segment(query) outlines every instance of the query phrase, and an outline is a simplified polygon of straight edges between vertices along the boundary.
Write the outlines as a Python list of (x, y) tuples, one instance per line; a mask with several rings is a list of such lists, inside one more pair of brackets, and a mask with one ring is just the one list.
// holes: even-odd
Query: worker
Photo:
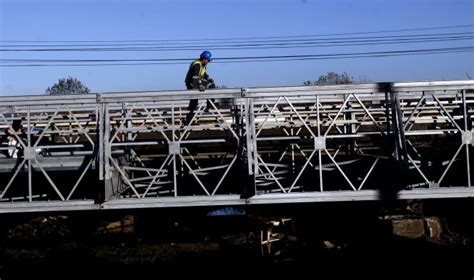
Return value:
[(21, 125), (22, 120), (16, 119), (15, 118), (11, 127), (7, 127), (5, 130), (5, 135), (7, 139), (8, 143), (8, 151), (7, 156), (10, 158), (17, 158), (20, 156), (22, 156), (23, 150), (18, 138), (25, 140), (24, 138), (25, 134), (22, 124)]
[[(214, 80), (210, 78), (206, 71), (208, 63), (212, 61), (212, 56), (211, 52), (207, 51), (203, 51), (200, 55), (199, 59), (197, 59), (191, 63), (185, 79), (186, 88), (189, 90), (193, 90), (197, 89), (201, 92), (203, 92), (207, 89), (211, 88), (215, 88)], [(188, 114), (185, 121), (185, 124), (189, 124), (193, 116), (198, 104), (198, 99), (191, 99), (188, 106), (189, 113)], [(208, 111), (211, 106), (210, 100), (208, 98), (207, 105), (204, 111)]]

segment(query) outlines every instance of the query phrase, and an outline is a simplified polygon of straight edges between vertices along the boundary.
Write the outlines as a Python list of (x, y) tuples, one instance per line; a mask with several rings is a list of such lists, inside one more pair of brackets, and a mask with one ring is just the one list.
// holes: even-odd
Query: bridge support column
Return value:
[[(256, 175), (258, 172), (258, 166), (256, 138), (255, 123), (255, 118), (253, 100), (248, 97), (245, 102), (245, 110), (244, 114), (245, 118), (245, 127), (246, 135), (245, 142), (246, 152), (245, 154), (242, 148), (240, 159), (241, 157), (242, 173), (247, 174), (246, 180), (242, 180), (242, 193), (241, 197), (245, 199), (252, 197), (256, 194)], [(246, 89), (242, 89), (242, 97), (246, 97)], [(242, 137), (241, 141), (244, 141), (244, 138)]]

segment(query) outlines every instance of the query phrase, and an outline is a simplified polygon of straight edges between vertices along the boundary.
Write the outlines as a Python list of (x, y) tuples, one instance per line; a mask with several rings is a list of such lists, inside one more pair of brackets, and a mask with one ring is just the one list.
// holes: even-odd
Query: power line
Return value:
[[(420, 31), (467, 28), (474, 25), (455, 25), (450, 26), (401, 29), (364, 32), (341, 33), (312, 35), (255, 37), (239, 38), (230, 38), (187, 40), (130, 40), (108, 41), (0, 41), (0, 51), (6, 53), (25, 52), (129, 52), (150, 51), (154, 52), (163, 51), (184, 51), (208, 49), (219, 50), (275, 49), (366, 46), (403, 44), (470, 41), (474, 40), (474, 31), (464, 32), (420, 33)], [(458, 46), (460, 47), (393, 50), (373, 52), (355, 52), (324, 54), (305, 54), (262, 56), (234, 57), (220, 57), (213, 59), (217, 63), (265, 62), (274, 61), (292, 61), (307, 60), (375, 57), (452, 53), (473, 51), (474, 46)], [(155, 58), (121, 59), (44, 59), (5, 58), (0, 60), (0, 67), (51, 66), (101, 66), (134, 65), (188, 64), (193, 58)], [(376, 36), (354, 36), (365, 34), (390, 33), (412, 32), (419, 31), (415, 34), (403, 34)], [(24, 42), (35, 42), (44, 44), (20, 44)], [(1, 44), (3, 42), (16, 42), (16, 44)], [(200, 43), (206, 40), (216, 40), (213, 42)], [(340, 35), (350, 35), (353, 37), (345, 37)]]
[(178, 39), (166, 40), (150, 39), (122, 40), (0, 40), (3, 43), (120, 43), (143, 42), (141, 43), (150, 42), (190, 42), (213, 41), (223, 41), (244, 40), (277, 39), (299, 38), (320, 37), (324, 37), (346, 35), (378, 34), (383, 33), (396, 33), (401, 32), (424, 31), (432, 30), (455, 29), (461, 28), (474, 27), (474, 24), (466, 24), (464, 25), (456, 25), (446, 26), (428, 27), (404, 29), (396, 29), (372, 31), (356, 32), (335, 33), (325, 34), (315, 34), (297, 35), (275, 36), (244, 37), (224, 38), (187, 39)]
[(401, 35), (379, 36), (348, 37), (309, 39), (305, 38), (301, 39), (294, 39), (262, 40), (255, 41), (249, 40), (242, 40), (231, 42), (214, 43), (211, 41), (207, 41), (207, 43), (198, 45), (191, 41), (179, 43), (178, 44), (169, 42), (157, 43), (120, 43), (80, 44), (13, 44), (6, 44), (0, 45), (0, 47), (18, 47), (22, 48), (29, 47), (48, 47), (52, 48), (67, 47), (91, 47), (124, 46), (165, 46), (169, 47), (192, 46), (206, 47), (219, 46), (227, 46), (236, 44), (279, 43), (283, 43), (288, 42), (293, 43), (316, 42), (324, 42), (355, 41), (378, 40), (399, 39), (399, 40), (431, 38), (444, 38), (444, 36), (462, 36), (473, 35), (474, 32), (450, 32), (452, 33), (415, 34)]
[[(252, 62), (290, 61), (311, 60), (336, 59), (357, 58), (371, 58), (397, 56), (436, 54), (440, 54), (466, 52), (474, 52), (474, 46), (460, 47), (430, 49), (400, 50), (373, 52), (336, 53), (330, 54), (309, 54), (291, 55), (269, 56), (228, 57), (225, 57), (216, 59), (215, 63), (229, 63)], [(159, 65), (182, 64), (187, 64), (190, 59), (180, 58), (174, 58), (172, 59), (104, 59), (82, 60), (62, 60), (40, 59), (6, 59), (0, 60), (1, 63), (8, 63), (6, 64), (0, 64), (0, 67), (35, 67), (58, 66), (113, 66), (136, 65)], [(80, 64), (62, 64), (64, 63), (82, 63)], [(11, 64), (13, 63), (23, 63), (21, 64)]]
[(124, 52), (147, 51), (177, 51), (200, 50), (204, 49), (221, 50), (260, 49), (304, 48), (327, 47), (354, 46), (385, 45), (402, 44), (425, 43), (457, 41), (465, 41), (474, 39), (474, 33), (448, 34), (451, 36), (432, 36), (428, 37), (424, 36), (411, 37), (399, 37), (393, 38), (389, 37), (381, 38), (376, 37), (372, 38), (354, 38), (339, 40), (323, 41), (317, 40), (295, 41), (276, 42), (256, 43), (223, 44), (211, 45), (195, 45), (185, 46), (181, 45), (165, 46), (129, 47), (102, 47), (80, 48), (33, 48), (29, 49), (17, 48), (0, 48), (0, 52)]
[(467, 41), (474, 40), (474, 36), (467, 36), (465, 37), (445, 38), (422, 40), (401, 40), (357, 42), (351, 43), (345, 42), (331, 43), (333, 44), (323, 43), (311, 43), (295, 44), (291, 43), (285, 44), (261, 45), (251, 45), (229, 46), (220, 47), (218, 46), (210, 46), (174, 47), (175, 48), (168, 47), (164, 48), (160, 47), (132, 48), (97, 48), (75, 49), (0, 49), (0, 52), (144, 52), (185, 51), (208, 49), (217, 50), (230, 50), (269, 49), (309, 48), (330, 47), (363, 46), (386, 45), (408, 44), (421, 43), (450, 42), (457, 41)]

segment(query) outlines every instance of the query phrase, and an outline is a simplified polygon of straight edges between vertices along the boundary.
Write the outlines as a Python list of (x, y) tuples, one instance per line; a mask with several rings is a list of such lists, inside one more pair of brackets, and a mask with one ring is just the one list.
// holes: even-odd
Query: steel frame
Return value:
[[(32, 202), (36, 200), (70, 201), (78, 196), (89, 196), (91, 191), (84, 189), (78, 192), (82, 187), (84, 178), (96, 169), (95, 158), (97, 153), (96, 142), (98, 113), (95, 98), (66, 96), (66, 97), (43, 96), (39, 97), (0, 98), (0, 126), (3, 132), (3, 139), (17, 142), (14, 146), (2, 143), (1, 151), (14, 150), (16, 156), (2, 159), (2, 172), (4, 176), (0, 197), (1, 201), (25, 201)], [(69, 174), (66, 180), (59, 178), (58, 173)], [(16, 121), (22, 126), (14, 129), (12, 124)]]
[[(1, 193), (0, 212), (67, 210), (212, 205), (237, 205), (246, 204), (384, 199), (385, 192), (400, 198), (470, 197), (474, 192), (472, 188), (471, 150), (473, 144), (474, 80), (346, 85), (231, 89), (210, 90), (206, 93), (180, 91), (109, 93), (81, 96), (32, 96), (0, 98), (0, 127), (4, 133), (4, 145), (0, 149), (7, 155), (0, 159)], [(199, 98), (199, 105), (190, 123), (184, 123), (188, 110), (188, 100)], [(23, 129), (13, 130), (14, 120), (21, 121)], [(12, 158), (10, 151), (16, 151), (16, 158)]]

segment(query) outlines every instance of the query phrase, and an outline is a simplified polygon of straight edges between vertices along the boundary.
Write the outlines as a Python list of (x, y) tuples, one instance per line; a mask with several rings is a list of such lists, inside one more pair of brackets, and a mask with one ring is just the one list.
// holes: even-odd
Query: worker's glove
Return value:
[(200, 92), (204, 92), (205, 91), (205, 87), (202, 83), (200, 86), (199, 84), (199, 90)]

